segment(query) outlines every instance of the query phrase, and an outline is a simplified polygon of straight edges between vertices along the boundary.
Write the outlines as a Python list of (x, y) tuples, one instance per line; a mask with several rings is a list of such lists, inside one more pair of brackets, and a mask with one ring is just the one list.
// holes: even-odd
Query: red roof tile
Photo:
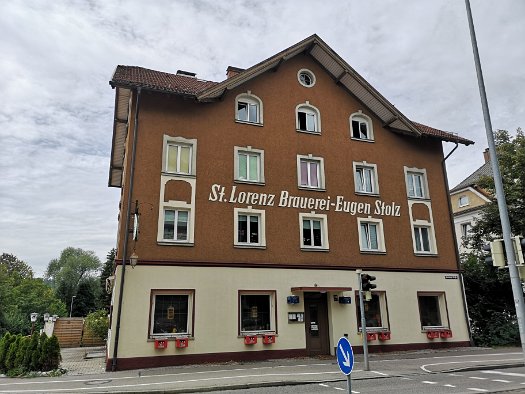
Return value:
[(140, 87), (171, 93), (194, 96), (203, 91), (217, 84), (216, 82), (201, 80), (196, 78), (168, 73), (153, 70), (135, 66), (126, 66), (118, 65), (110, 83), (113, 86), (123, 86)]
[(433, 128), (432, 127), (415, 122), (411, 122), (421, 131), (423, 135), (432, 137), (436, 137), (442, 140), (460, 143), (466, 145), (474, 144), (474, 142), (465, 138), (459, 136), (459, 135), (452, 133)]

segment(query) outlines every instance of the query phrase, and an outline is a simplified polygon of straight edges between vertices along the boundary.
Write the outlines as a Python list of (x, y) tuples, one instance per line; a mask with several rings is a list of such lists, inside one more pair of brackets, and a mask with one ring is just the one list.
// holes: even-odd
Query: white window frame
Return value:
[[(303, 68), (303, 69), (298, 70), (297, 75), (298, 80), (301, 85), (308, 88), (312, 88), (315, 84), (316, 83), (316, 79), (315, 75), (311, 70)], [(302, 81), (301, 76), (302, 74), (306, 74), (311, 79), (311, 83), (309, 85)]]
[[(164, 135), (163, 140), (162, 172), (165, 174), (168, 174), (180, 176), (187, 176), (194, 177), (196, 174), (197, 141), (196, 139), (189, 139), (182, 137), (175, 137)], [(186, 147), (190, 148), (189, 172), (173, 171), (168, 171), (168, 158), (169, 146)], [(178, 149), (179, 155), (178, 153), (177, 167), (180, 167), (180, 149)]]
[[(162, 232), (162, 242), (188, 243), (190, 238), (190, 232), (192, 224), (191, 221), (191, 209), (184, 208), (170, 207), (168, 206), (163, 208), (162, 227), (163, 231)], [(175, 211), (174, 226), (174, 239), (164, 238), (164, 231), (165, 219), (166, 211)], [(177, 235), (177, 226), (179, 214), (181, 212), (187, 212), (187, 218), (186, 239), (184, 240), (176, 239)]]
[[(174, 289), (172, 290), (151, 290), (150, 301), (150, 324), (148, 334), (149, 338), (168, 337), (177, 337), (181, 336), (186, 337), (193, 337), (193, 332), (194, 328), (193, 325), (194, 303), (194, 290), (180, 290)], [(169, 333), (153, 333), (155, 321), (154, 317), (155, 313), (156, 296), (161, 295), (188, 295), (188, 307), (187, 326), (185, 332)]]
[[(329, 250), (328, 231), (327, 218), (327, 214), (317, 214), (313, 211), (309, 213), (299, 213), (299, 219), (300, 241), (300, 246), (301, 250), (310, 251), (325, 251)], [(321, 233), (321, 246), (307, 245), (304, 244), (303, 231), (303, 220), (313, 220), (320, 221)], [(312, 238), (313, 241), (313, 235)]]
[[(324, 159), (321, 157), (314, 156), (311, 154), (306, 155), (297, 155), (297, 180), (299, 189), (316, 190), (325, 190), (324, 162)], [(303, 161), (310, 162), (316, 162), (318, 165), (318, 186), (310, 186), (310, 171), (308, 170), (308, 185), (301, 185), (301, 164)]]
[[(365, 161), (361, 162), (353, 162), (353, 169), (355, 192), (356, 194), (373, 195), (379, 195), (379, 187), (378, 178), (377, 165)], [(357, 174), (359, 170), (365, 171), (371, 171), (372, 175), (372, 180), (371, 185), (373, 190), (369, 192), (364, 190), (359, 190), (360, 186)]]
[(465, 223), (460, 223), (460, 227), (461, 237), (464, 241), (467, 236), (468, 236), (472, 227), (472, 226), (471, 222), (463, 222)]
[[(450, 323), (448, 317), (448, 310), (445, 292), (426, 292), (422, 291), (417, 293), (418, 310), (420, 318), (421, 326), (422, 331), (437, 329), (450, 328)], [(441, 325), (423, 325), (422, 316), (421, 317), (420, 298), (423, 296), (438, 297), (438, 305), (441, 323)]]
[[(408, 199), (429, 199), (429, 191), (427, 177), (426, 169), (411, 168), (404, 166), (405, 179), (406, 185), (406, 191)], [(414, 195), (410, 195), (411, 192), (409, 178), (413, 178), (416, 177), (421, 177), (421, 189), (422, 195), (416, 195), (416, 190), (418, 190), (414, 187)], [(414, 185), (416, 184), (413, 181), (412, 183)]]
[[(357, 222), (358, 226), (359, 242), (360, 251), (364, 253), (386, 253), (386, 249), (384, 235), (383, 223), (382, 219), (377, 219), (370, 217), (366, 218), (358, 218)], [(363, 244), (361, 224), (368, 225), (376, 225), (377, 243), (377, 249), (373, 249), (369, 247), (370, 242), (368, 240), (367, 245)]]
[(458, 207), (464, 207), (469, 205), (469, 199), (468, 195), (460, 195), (458, 199)]
[[(247, 91), (246, 93), (242, 93), (236, 96), (235, 103), (235, 121), (239, 123), (256, 125), (261, 126), (263, 125), (263, 103), (261, 99), (257, 96), (251, 93), (251, 91)], [(254, 104), (257, 108), (257, 119), (254, 121), (250, 120), (250, 111), (248, 110), (248, 119), (240, 119), (238, 108), (239, 102), (245, 103), (249, 106)]]
[[(238, 293), (238, 327), (239, 335), (255, 335), (261, 333), (277, 333), (276, 300), (276, 290), (251, 290), (240, 290)], [(268, 296), (270, 305), (269, 311), (270, 317), (270, 330), (242, 330), (242, 311), (241, 296), (249, 296), (251, 295), (263, 295)]]
[[(312, 134), (321, 135), (321, 118), (320, 111), (315, 106), (311, 105), (309, 101), (307, 101), (304, 103), (298, 104), (295, 111), (296, 127), (297, 132)], [(304, 113), (308, 116), (309, 115), (314, 115), (314, 130), (304, 130), (300, 129), (299, 112)]]
[[(380, 317), (381, 321), (381, 326), (378, 327), (374, 326), (367, 326), (367, 332), (377, 332), (388, 331), (390, 330), (389, 321), (386, 291), (371, 291), (372, 296), (378, 296), (379, 302)], [(361, 323), (360, 308), (356, 308), (356, 320), (358, 332), (362, 331)], [(359, 300), (359, 293), (357, 290), (355, 297), (357, 303)], [(366, 311), (365, 316), (366, 318)], [(366, 302), (365, 305), (366, 308)]]
[[(253, 209), (250, 205), (246, 208), (234, 208), (234, 246), (242, 248), (265, 248), (266, 246), (265, 227), (266, 229), (265, 220), (265, 210)], [(259, 218), (258, 222), (259, 232), (259, 243), (253, 243), (249, 242), (249, 235), (248, 238), (248, 242), (238, 242), (238, 221), (239, 215), (253, 216), (257, 216)]]
[[(437, 253), (436, 248), (436, 244), (433, 226), (429, 223), (425, 221), (421, 221), (417, 220), (413, 224), (412, 228), (414, 253), (420, 255), (431, 255)], [(428, 235), (428, 240), (430, 251), (421, 250), (417, 250), (417, 244), (418, 234), (421, 235), (421, 229), (426, 227)], [(419, 237), (420, 245), (423, 246), (423, 241), (422, 237)], [(416, 231), (417, 228), (420, 231)]]
[[(244, 147), (234, 146), (234, 180), (240, 183), (261, 184), (265, 184), (264, 167), (264, 150), (252, 148), (251, 146)], [(258, 156), (258, 179), (254, 181), (247, 179), (240, 179), (240, 164), (239, 162), (241, 153), (250, 156)], [(247, 168), (247, 175), (249, 172), (249, 168)]]
[[(351, 114), (349, 118), (350, 134), (350, 138), (354, 140), (359, 141), (373, 142), (374, 138), (373, 123), (371, 118), (364, 114), (361, 110), (356, 113)], [(367, 126), (367, 130), (368, 138), (355, 137), (353, 133), (353, 128), (352, 121), (357, 121), (361, 123), (365, 123)]]

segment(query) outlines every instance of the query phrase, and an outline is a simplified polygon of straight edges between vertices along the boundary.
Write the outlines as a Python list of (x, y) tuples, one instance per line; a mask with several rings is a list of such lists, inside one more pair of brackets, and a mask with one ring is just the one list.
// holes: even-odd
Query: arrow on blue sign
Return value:
[(346, 337), (341, 337), (338, 342), (337, 347), (337, 359), (339, 367), (342, 373), (348, 375), (353, 371), (354, 358), (352, 346)]

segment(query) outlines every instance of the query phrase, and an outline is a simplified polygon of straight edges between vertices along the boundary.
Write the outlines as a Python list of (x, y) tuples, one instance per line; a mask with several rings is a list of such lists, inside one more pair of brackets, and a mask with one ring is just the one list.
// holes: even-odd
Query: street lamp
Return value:
[(50, 315), (49, 313), (45, 313), (43, 317), (44, 321), (45, 322), (47, 323), (50, 319)]
[(32, 322), (31, 335), (32, 335), (34, 331), (35, 323), (38, 317), (38, 313), (32, 313), (30, 314), (31, 324)]
[(71, 319), (72, 315), (73, 302), (76, 297), (76, 295), (73, 295), (71, 299), (70, 310), (70, 314), (69, 316)]

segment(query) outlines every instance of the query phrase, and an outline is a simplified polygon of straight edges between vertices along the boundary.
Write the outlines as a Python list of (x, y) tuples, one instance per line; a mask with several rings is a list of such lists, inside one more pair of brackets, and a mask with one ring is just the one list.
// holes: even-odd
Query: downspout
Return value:
[(118, 308), (117, 309), (117, 317), (115, 331), (115, 338), (113, 355), (112, 360), (112, 366), (111, 371), (115, 373), (117, 366), (118, 346), (119, 342), (120, 326), (122, 306), (127, 257), (130, 219), (131, 213), (131, 204), (134, 182), (134, 176), (136, 152), (138, 125), (139, 106), (141, 94), (141, 88), (137, 87), (137, 97), (136, 101), (133, 134), (132, 150), (130, 174), (130, 179), (128, 191), (125, 227), (125, 233), (122, 258), (122, 275), (120, 284)]
[(456, 144), (452, 151), (448, 153), (446, 157), (442, 161), (442, 167), (447, 193), (447, 199), (450, 217), (450, 222), (452, 226), (453, 239), (455, 248), (456, 262), (458, 270), (460, 280), (460, 284), (463, 301), (463, 305), (464, 313), (468, 328), (470, 346), (474, 346), (470, 321), (463, 278), (463, 276), (460, 264), (460, 258), (453, 215), (451, 199), (450, 197), (448, 180), (445, 162), (454, 152), (458, 147), (458, 141), (454, 144)]

